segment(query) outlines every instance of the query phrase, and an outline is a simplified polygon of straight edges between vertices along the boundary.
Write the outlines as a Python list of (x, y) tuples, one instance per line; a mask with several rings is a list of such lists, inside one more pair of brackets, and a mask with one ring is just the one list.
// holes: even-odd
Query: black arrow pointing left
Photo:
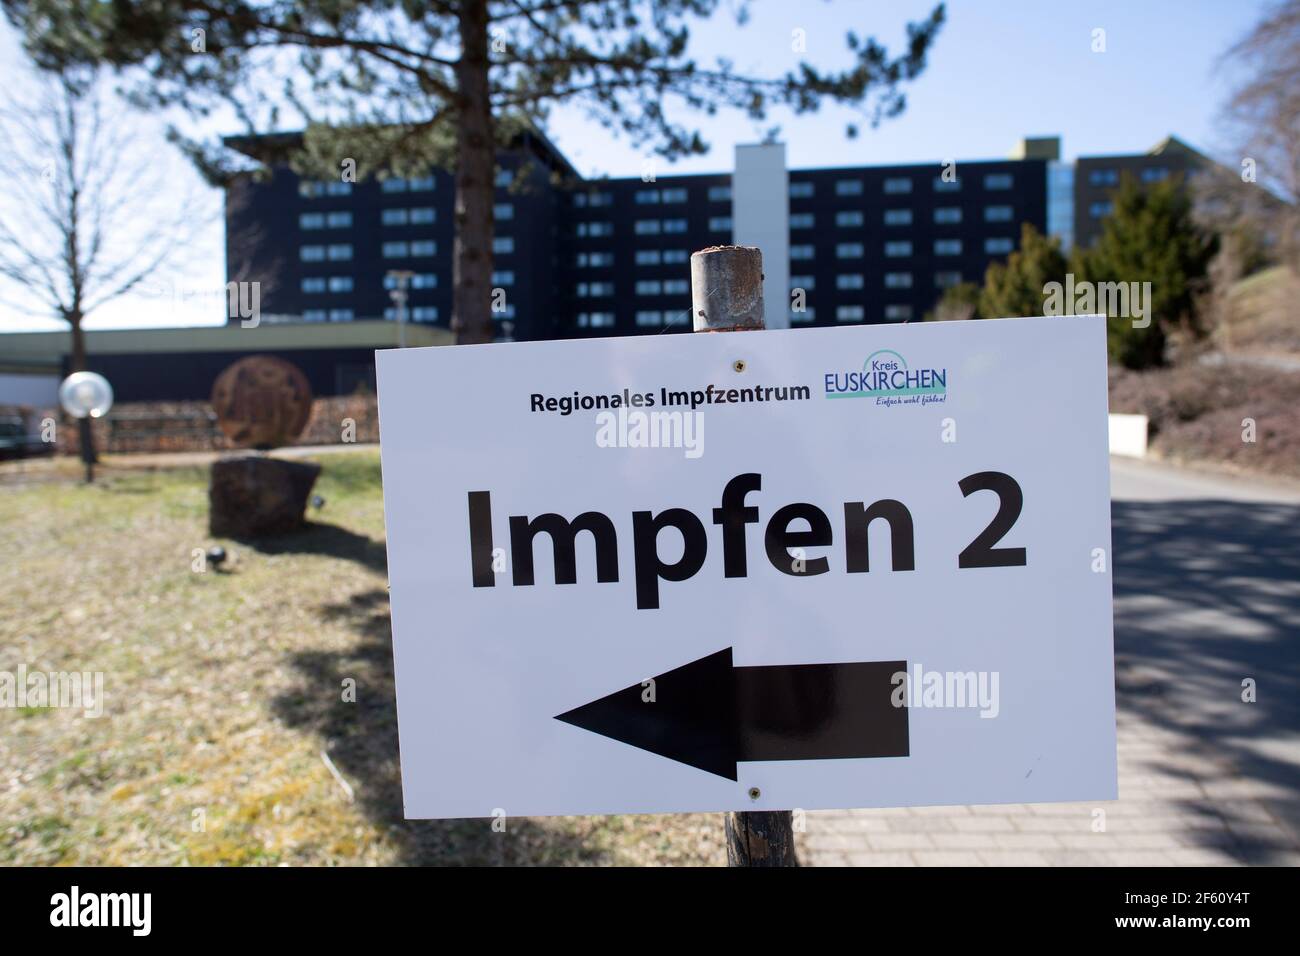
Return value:
[(738, 762), (749, 761), (906, 757), (909, 753), (907, 708), (894, 706), (895, 676), (908, 670), (905, 661), (733, 667), (731, 647), (654, 677), (654, 701), (647, 701), (646, 685), (635, 684), (555, 717), (561, 721), (736, 781)]

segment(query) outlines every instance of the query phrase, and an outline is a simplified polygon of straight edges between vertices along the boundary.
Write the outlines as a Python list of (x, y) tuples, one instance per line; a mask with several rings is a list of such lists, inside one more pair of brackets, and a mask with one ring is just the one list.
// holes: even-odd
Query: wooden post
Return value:
[[(761, 252), (757, 247), (715, 246), (695, 252), (690, 259), (693, 327), (695, 332), (719, 332), (761, 330), (765, 329), (762, 261)], [(728, 812), (725, 817), (728, 866), (763, 867), (796, 866), (791, 811)]]

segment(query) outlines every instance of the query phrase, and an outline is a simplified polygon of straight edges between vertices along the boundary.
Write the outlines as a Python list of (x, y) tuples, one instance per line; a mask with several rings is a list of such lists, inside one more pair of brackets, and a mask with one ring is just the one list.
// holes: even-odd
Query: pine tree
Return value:
[(991, 263), (986, 271), (984, 285), (979, 304), (979, 315), (985, 318), (1043, 316), (1047, 283), (1063, 281), (1068, 268), (1067, 260), (1062, 253), (1057, 239), (1046, 237), (1030, 224), (1022, 225), (1020, 248), (1011, 253), (1006, 263)]
[[(328, 0), (151, 0), (144, 4), (90, 0), (0, 0), (25, 34), (27, 49), (46, 67), (86, 60), (142, 69), (149, 82), (137, 91), (140, 100), (158, 105), (180, 104), (198, 113), (231, 104), (253, 134), (275, 129), (282, 109), (290, 106), (307, 118), (307, 137), (298, 159), (315, 159), (337, 176), (341, 157), (356, 158), (358, 173), (454, 165), (456, 179), (453, 328), (462, 342), (489, 342), (495, 151), (523, 124), (540, 124), (555, 103), (578, 104), (595, 120), (667, 160), (707, 151), (699, 131), (679, 116), (736, 108), (758, 122), (778, 105), (802, 115), (829, 103), (855, 108), (873, 125), (904, 110), (903, 85), (919, 75), (945, 16), (942, 4), (907, 30), (907, 48), (895, 57), (873, 38), (847, 33), (847, 66), (827, 71), (806, 60), (788, 72), (758, 75), (737, 71), (729, 61), (701, 64), (689, 52), (690, 25), (724, 7), (721, 0)], [(190, 151), (210, 173), (222, 171), (213, 148), (190, 143)], [(727, 0), (741, 24), (746, 18), (748, 0)], [(797, 30), (790, 47), (801, 50)]]
[(1101, 236), (1093, 247), (1077, 254), (1074, 267), (1077, 279), (1094, 283), (1150, 283), (1150, 301), (1145, 304), (1149, 314), (1139, 319), (1132, 315), (1108, 315), (1108, 344), (1111, 358), (1128, 368), (1139, 369), (1163, 364), (1168, 331), (1178, 327), (1193, 335), (1203, 331), (1198, 301), (1205, 286), (1208, 265), (1216, 250), (1216, 241), (1199, 227), (1193, 217), (1192, 200), (1176, 178), (1144, 187), (1126, 175), (1113, 197), (1113, 210), (1104, 222)]

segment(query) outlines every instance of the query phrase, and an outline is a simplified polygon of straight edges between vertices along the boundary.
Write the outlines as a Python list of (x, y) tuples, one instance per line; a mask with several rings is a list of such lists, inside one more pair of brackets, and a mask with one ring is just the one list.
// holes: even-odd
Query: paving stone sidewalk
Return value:
[[(1240, 777), (1229, 763), (1197, 752), (1197, 741), (1131, 717), (1119, 723), (1120, 800), (1114, 802), (888, 809), (809, 812), (805, 832), (796, 838), (800, 862), (806, 865), (902, 866), (929, 865), (992, 866), (1001, 865), (1224, 865), (1241, 864), (1300, 865), (1300, 837), (1273, 809), (1271, 801), (1295, 796), (1279, 786)], [(1094, 832), (1097, 809), (1104, 810), (1105, 832)]]
[[(1119, 800), (1114, 802), (810, 812), (795, 844), (804, 865), (1300, 865), (1300, 494), (1238, 479), (1222, 479), (1160, 466), (1112, 461)], [(1256, 683), (1256, 702), (1243, 702), (1241, 684), (1247, 677)], [(1105, 831), (1094, 830), (1097, 809), (1104, 810)]]

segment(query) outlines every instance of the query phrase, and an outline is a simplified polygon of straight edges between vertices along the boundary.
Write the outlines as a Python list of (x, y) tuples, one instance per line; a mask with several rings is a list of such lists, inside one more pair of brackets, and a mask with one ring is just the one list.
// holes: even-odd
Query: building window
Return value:
[(886, 288), (893, 289), (903, 289), (912, 288), (913, 282), (913, 277), (911, 272), (890, 272), (885, 274), (884, 279), (884, 284)]
[(349, 308), (341, 308), (337, 309), (330, 309), (328, 315), (329, 321), (335, 322), (340, 321), (352, 321), (354, 318), (354, 310)]
[(791, 181), (788, 188), (789, 194), (789, 198), (794, 199), (810, 198), (814, 196), (814, 183), (810, 181), (798, 180), (800, 181)]
[(841, 243), (836, 245), (836, 257), (841, 259), (850, 258), (861, 258), (864, 254), (864, 247), (862, 243)]
[(430, 207), (418, 207), (410, 209), (410, 223), (414, 225), (419, 224), (430, 224), (435, 221), (436, 215), (434, 208)]
[(436, 184), (435, 177), (431, 176), (424, 176), (409, 179), (409, 187), (411, 191), (430, 191), (434, 189)]
[(496, 171), (494, 177), (494, 186), (498, 188), (507, 188), (512, 185), (514, 178), (514, 171), (503, 168)]
[(324, 228), (325, 222), (324, 214), (320, 213), (304, 213), (299, 216), (299, 225), (302, 230), (315, 230)]
[(304, 322), (322, 322), (327, 320), (328, 314), (326, 310), (320, 309), (308, 309), (303, 311), (302, 315)]
[(613, 266), (613, 256), (612, 252), (598, 251), (594, 252), (581, 252), (576, 255), (576, 265), (579, 267), (588, 267), (592, 268)]
[(414, 290), (426, 290), (436, 288), (438, 283), (437, 275), (433, 273), (417, 273), (411, 276), (411, 288)]
[(340, 180), (330, 180), (325, 185), (325, 194), (332, 196), (346, 196), (352, 194), (352, 183)]
[(1012, 239), (1008, 238), (989, 238), (984, 241), (984, 253), (990, 255), (1003, 255), (1011, 253), (1014, 248), (1014, 243)]
[(351, 244), (330, 244), (327, 249), (327, 256), (330, 261), (350, 261), (353, 257), (353, 248)]
[(352, 276), (331, 276), (328, 280), (328, 290), (332, 293), (343, 293), (353, 291), (354, 282)]
[(884, 251), (886, 257), (904, 257), (912, 255), (912, 241), (904, 240), (885, 242)]
[(836, 275), (836, 288), (842, 290), (854, 290), (863, 289), (865, 286), (864, 276), (859, 273), (850, 273)]
[(612, 205), (612, 194), (604, 192), (587, 192), (574, 194), (573, 199), (573, 205), (578, 208), (593, 208), (606, 207)]
[(996, 206), (986, 206), (984, 212), (984, 220), (987, 222), (1010, 222), (1013, 218), (1013, 207), (1005, 205), (998, 205)]
[(934, 274), (934, 284), (936, 288), (948, 288), (960, 284), (963, 280), (961, 271), (939, 271)]
[(508, 270), (502, 271), (493, 271), (491, 278), (491, 282), (494, 287), (501, 286), (512, 286), (515, 282), (515, 272)]
[(420, 257), (431, 256), (435, 255), (437, 247), (436, 241), (432, 240), (416, 240), (411, 243), (411, 255)]
[(651, 327), (663, 325), (663, 312), (656, 310), (645, 310), (643, 311), (637, 311), (635, 315), (635, 321), (638, 326), (647, 326)]
[(910, 194), (912, 191), (912, 180), (907, 177), (891, 177), (885, 179), (883, 183), (883, 189), (884, 193), (889, 195)]
[(661, 231), (661, 224), (659, 220), (637, 220), (634, 225), (634, 233), (637, 235), (658, 235)]
[(934, 210), (933, 216), (935, 224), (959, 224), (962, 220), (962, 211), (960, 207), (939, 207)]
[(864, 225), (864, 213), (856, 210), (849, 210), (836, 213), (836, 227), (860, 227)]
[(382, 210), (381, 215), (381, 224), (388, 226), (407, 225), (409, 221), (409, 211), (404, 208), (391, 208)]
[(404, 178), (390, 177), (381, 181), (381, 191), (385, 193), (398, 193), (407, 191), (407, 182)]
[(933, 182), (933, 188), (935, 192), (944, 193), (959, 192), (961, 187), (960, 178), (948, 179), (941, 177), (936, 177)]
[(731, 217), (711, 217), (708, 222), (709, 231), (728, 232), (732, 230), (732, 221)]
[(298, 187), (298, 191), (301, 198), (314, 198), (323, 194), (323, 183), (309, 180), (300, 180)]
[(659, 280), (640, 280), (635, 283), (635, 291), (637, 295), (658, 295), (662, 294), (662, 282)]
[(912, 209), (889, 209), (884, 212), (884, 224), (887, 226), (911, 225), (913, 221)]
[(381, 247), (381, 253), (384, 258), (404, 258), (409, 256), (410, 252), (408, 243), (404, 241), (394, 241), (390, 242), (384, 242)]
[(300, 247), (300, 261), (305, 262), (317, 262), (324, 261), (325, 257), (325, 247), (321, 245), (309, 245)]
[(599, 222), (581, 222), (577, 224), (576, 233), (578, 237), (601, 237), (613, 235), (613, 226), (611, 222)]
[(1092, 202), (1089, 206), (1089, 213), (1092, 218), (1101, 218), (1110, 215), (1113, 211), (1113, 203), (1109, 201)]
[(679, 187), (662, 190), (660, 197), (660, 202), (665, 204), (672, 203), (685, 203), (688, 198), (687, 189)]
[(810, 244), (804, 244), (800, 245), (790, 245), (789, 256), (792, 261), (810, 260), (814, 258), (814, 246)]
[(683, 219), (670, 219), (663, 221), (663, 232), (667, 234), (678, 234), (687, 232), (687, 220)]
[(962, 241), (959, 239), (939, 239), (934, 241), (934, 254), (937, 256), (952, 256), (961, 255), (962, 251)]
[(663, 281), (663, 291), (665, 295), (680, 295), (689, 293), (689, 281), (685, 279), (669, 279)]
[(1150, 167), (1142, 170), (1140, 174), (1141, 181), (1145, 183), (1155, 183), (1163, 181), (1169, 177), (1169, 170), (1164, 167)]
[(790, 287), (792, 290), (798, 288), (806, 290), (811, 290), (815, 288), (815, 275), (792, 275), (790, 278)]
[(495, 219), (503, 221), (512, 220), (514, 217), (514, 206), (510, 203), (494, 204), (494, 215)]
[(836, 320), (841, 322), (862, 321), (865, 317), (865, 310), (863, 306), (859, 305), (844, 305), (836, 307)]
[(635, 252), (635, 265), (644, 266), (666, 264), (678, 264), (687, 262), (689, 257), (687, 251), (682, 249), (642, 249)]
[[(407, 314), (408, 320), (419, 322), (432, 322), (438, 319), (438, 308), (434, 306), (415, 306), (408, 308)], [(385, 308), (384, 315), (386, 320), (392, 321), (397, 319), (397, 309), (393, 307)]]
[(789, 225), (791, 229), (809, 229), (814, 228), (815, 221), (815, 217), (813, 213), (795, 213), (789, 215)]
[(614, 294), (614, 286), (612, 282), (585, 282), (577, 284), (576, 291), (576, 295), (582, 298), (604, 296), (609, 296)]
[(1089, 186), (1113, 186), (1118, 184), (1119, 178), (1117, 169), (1103, 168), (1090, 170), (1088, 177)]
[(1009, 173), (995, 173), (985, 175), (984, 180), (984, 190), (995, 191), (1010, 190), (1013, 185), (1013, 176)]
[(815, 309), (812, 307), (806, 307), (801, 311), (796, 311), (792, 309), (790, 313), (790, 319), (792, 323), (803, 323), (812, 322), (815, 318)]
[(576, 317), (578, 327), (610, 327), (614, 325), (615, 317), (613, 312), (580, 312)]
[(859, 179), (844, 179), (836, 181), (835, 188), (835, 192), (837, 196), (857, 196), (863, 194), (863, 182)]
[(708, 200), (718, 202), (729, 202), (732, 198), (732, 187), (724, 185), (722, 186), (713, 186), (708, 189)]
[(503, 237), (494, 237), (493, 242), (493, 250), (494, 254), (511, 254), (515, 251), (514, 237), (507, 236)]
[(321, 293), (326, 292), (326, 279), (323, 277), (306, 277), (301, 280), (301, 291), (308, 294)]
[(658, 204), (660, 200), (660, 195), (658, 190), (638, 190), (634, 195), (634, 200), (636, 204), (641, 205)]
[(912, 315), (912, 306), (903, 304), (894, 304), (885, 306), (884, 316), (887, 321), (906, 321), (911, 319)]
[(326, 221), (327, 228), (347, 228), (351, 227), (353, 222), (351, 211), (335, 211), (327, 214)]

